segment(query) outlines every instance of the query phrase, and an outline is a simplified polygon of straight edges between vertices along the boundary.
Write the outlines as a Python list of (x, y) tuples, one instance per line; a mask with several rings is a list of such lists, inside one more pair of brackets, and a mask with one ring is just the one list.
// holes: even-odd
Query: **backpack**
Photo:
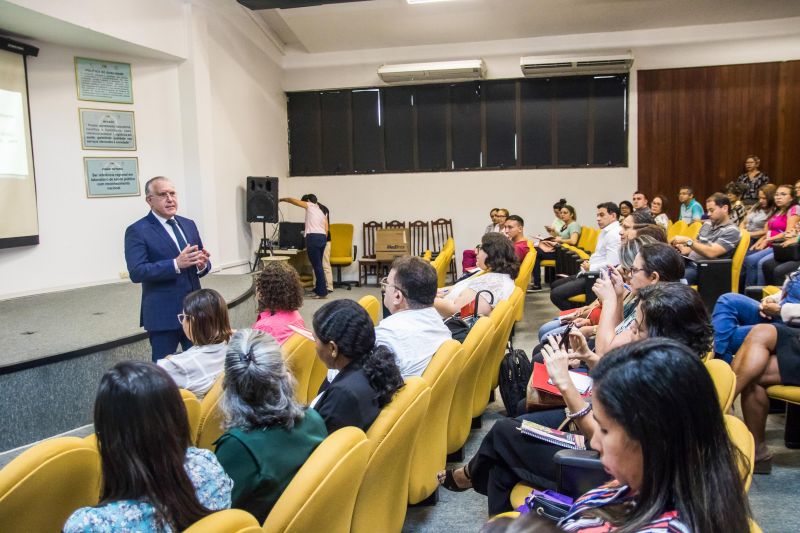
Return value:
[(514, 417), (522, 413), (517, 413), (517, 406), (519, 402), (526, 399), (527, 391), (527, 386), (533, 371), (531, 362), (528, 358), (524, 350), (509, 348), (501, 362), (499, 372), (498, 384), (502, 400), (509, 417)]

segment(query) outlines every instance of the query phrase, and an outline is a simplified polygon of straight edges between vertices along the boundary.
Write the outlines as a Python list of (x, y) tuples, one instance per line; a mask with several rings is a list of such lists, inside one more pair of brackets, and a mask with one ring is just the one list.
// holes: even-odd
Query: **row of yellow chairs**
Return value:
[[(432, 261), (432, 265), (437, 273), (437, 285), (440, 289), (445, 286), (447, 272), (455, 253), (455, 246), (453, 238), (449, 237), (436, 258)], [(423, 258), (430, 260), (431, 254), (430, 250), (426, 250)]]
[(679, 236), (685, 236), (691, 239), (696, 239), (697, 235), (698, 235), (703, 223), (702, 221), (696, 221), (688, 225), (683, 219), (673, 223), (671, 220), (667, 230), (667, 241), (671, 242), (674, 237)]

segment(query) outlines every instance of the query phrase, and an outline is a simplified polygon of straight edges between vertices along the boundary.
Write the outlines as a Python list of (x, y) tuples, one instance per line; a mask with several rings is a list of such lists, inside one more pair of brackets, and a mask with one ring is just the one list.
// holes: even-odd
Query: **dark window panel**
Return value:
[(626, 111), (627, 89), (627, 76), (615, 76), (601, 77), (594, 77), (594, 155), (592, 164), (599, 165), (619, 166), (627, 164), (627, 122)]
[(476, 82), (461, 84), (450, 85), (452, 156), (451, 169), (463, 169), (480, 168), (481, 158), (481, 84)]
[(486, 101), (486, 134), (487, 142), (486, 167), (516, 167), (516, 81), (510, 81), (495, 81), (483, 84)]
[(380, 89), (371, 89), (367, 90), (352, 90), (353, 137), (354, 172), (382, 172), (384, 168), (381, 150), (381, 141), (383, 133), (383, 123), (380, 95)]
[(349, 103), (349, 92), (345, 91), (333, 91), (320, 93), (320, 100), (322, 116), (322, 172), (331, 174), (351, 171), (350, 159), (351, 139), (350, 117), (348, 111)]
[(319, 173), (321, 169), (320, 154), (320, 109), (319, 94), (315, 92), (289, 93), (287, 107), (289, 126), (289, 137), (290, 171), (291, 175), (305, 175)]
[(523, 166), (553, 166), (552, 149), (552, 132), (551, 123), (553, 102), (552, 100), (553, 80), (546, 78), (525, 80), (521, 82), (521, 117), (522, 127), (520, 153)]
[(417, 87), (415, 96), (417, 111), (417, 135), (419, 170), (443, 170), (447, 168), (447, 117), (448, 85), (428, 85)]
[(591, 77), (565, 77), (556, 79), (556, 88), (557, 102), (556, 106), (557, 120), (557, 143), (558, 148), (557, 165), (562, 166), (584, 166), (588, 164), (588, 148), (589, 100), (591, 85)]
[(413, 129), (413, 101), (414, 87), (393, 87), (383, 89), (385, 108), (385, 126), (384, 130), (386, 171), (403, 171), (414, 170)]

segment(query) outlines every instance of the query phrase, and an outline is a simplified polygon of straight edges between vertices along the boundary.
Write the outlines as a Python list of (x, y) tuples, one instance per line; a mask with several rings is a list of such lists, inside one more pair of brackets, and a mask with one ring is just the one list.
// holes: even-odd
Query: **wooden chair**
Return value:
[(411, 255), (422, 257), (429, 248), (430, 244), (430, 229), (428, 223), (421, 220), (409, 222), (410, 236)]
[(375, 258), (376, 230), (383, 228), (383, 223), (375, 221), (363, 222), (363, 255), (359, 262), (359, 283), (367, 283), (370, 275), (376, 276), (376, 285), (380, 276), (379, 263)]
[[(441, 251), (448, 239), (453, 237), (452, 219), (447, 219), (441, 218), (430, 222), (431, 232), (431, 246), (434, 253)], [(450, 262), (449, 271), (451, 278), (451, 282), (455, 284), (457, 277), (455, 258), (455, 253)]]
[(393, 220), (385, 223), (384, 227), (388, 229), (388, 228), (392, 228), (396, 229), (401, 228), (405, 228), (406, 226), (406, 222), (402, 222), (397, 220)]

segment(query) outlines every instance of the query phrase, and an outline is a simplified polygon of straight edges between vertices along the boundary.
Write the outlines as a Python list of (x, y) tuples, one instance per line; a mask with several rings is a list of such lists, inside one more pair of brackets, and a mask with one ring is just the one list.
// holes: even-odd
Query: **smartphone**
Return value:
[(613, 274), (614, 270), (613, 266), (608, 266), (607, 269), (607, 274), (609, 278), (611, 278)]
[(567, 351), (570, 345), (569, 340), (569, 335), (571, 330), (574, 326), (574, 323), (569, 323), (566, 327), (562, 334), (562, 337), (559, 343), (559, 346), (562, 350)]

